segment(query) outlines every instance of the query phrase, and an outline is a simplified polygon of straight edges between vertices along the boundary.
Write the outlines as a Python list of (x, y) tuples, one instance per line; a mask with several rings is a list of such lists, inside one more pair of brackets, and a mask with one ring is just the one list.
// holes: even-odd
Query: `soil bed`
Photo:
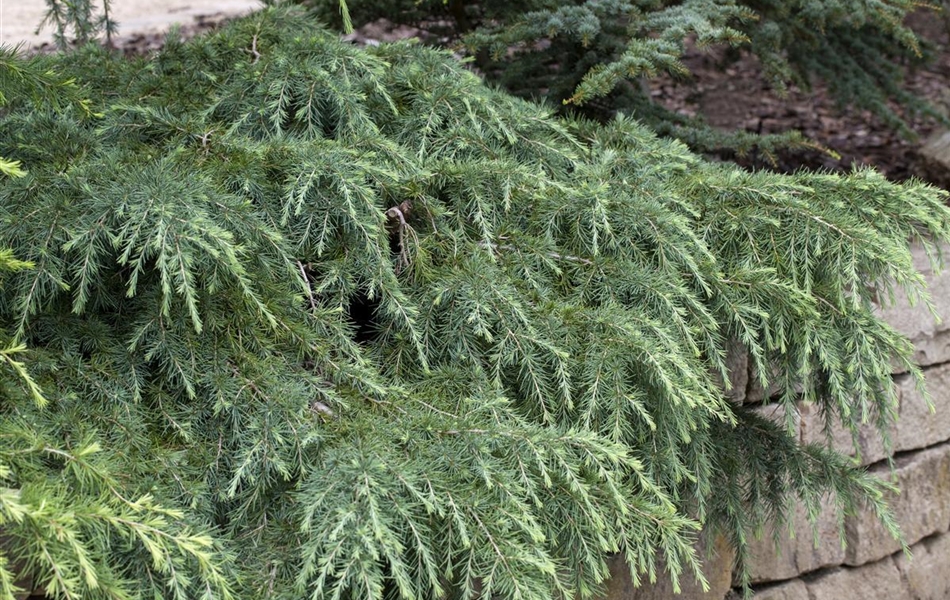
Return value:
[[(755, 156), (729, 158), (749, 168), (767, 168), (783, 172), (791, 172), (802, 168), (847, 171), (856, 166), (873, 166), (895, 181), (913, 176), (926, 177), (927, 173), (921, 170), (919, 150), (924, 140), (941, 126), (933, 119), (922, 115), (910, 114), (900, 106), (891, 107), (904, 117), (916, 138), (903, 135), (870, 112), (838, 107), (820, 82), (810, 92), (791, 87), (784, 99), (759, 77), (761, 70), (755, 57), (744, 54), (736, 61), (723, 66), (722, 53), (691, 51), (684, 60), (693, 73), (689, 81), (677, 82), (668, 77), (653, 80), (650, 84), (653, 97), (668, 108), (686, 115), (702, 115), (711, 126), (727, 130), (742, 129), (763, 134), (797, 130), (810, 139), (838, 154), (839, 158), (817, 151), (783, 151), (775, 165)], [(950, 39), (945, 21), (930, 10), (912, 14), (912, 28), (932, 46), (933, 60), (923, 68), (905, 70), (904, 87), (944, 111), (950, 108)]]

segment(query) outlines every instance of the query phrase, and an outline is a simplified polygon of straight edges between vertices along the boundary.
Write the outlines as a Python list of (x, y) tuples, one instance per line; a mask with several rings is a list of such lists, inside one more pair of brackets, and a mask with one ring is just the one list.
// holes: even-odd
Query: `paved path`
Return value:
[[(260, 0), (112, 0), (111, 7), (119, 26), (119, 35), (163, 31), (177, 23), (187, 24), (193, 22), (197, 16), (218, 14), (233, 15), (243, 14), (261, 6)], [(36, 34), (36, 28), (43, 19), (46, 9), (45, 0), (0, 0), (0, 44), (25, 44), (31, 46), (38, 45), (52, 40), (53, 30), (48, 27)]]

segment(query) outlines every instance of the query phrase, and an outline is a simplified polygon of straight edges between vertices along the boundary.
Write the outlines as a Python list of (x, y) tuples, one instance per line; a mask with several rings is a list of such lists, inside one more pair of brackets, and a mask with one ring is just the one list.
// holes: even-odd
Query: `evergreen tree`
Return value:
[(41, 96), (11, 95), (0, 121), (0, 155), (27, 167), (21, 176), (0, 178), (0, 247), (12, 248), (21, 268), (3, 273), (0, 310), (6, 340), (0, 394), (0, 598), (10, 600), (12, 581), (27, 577), (53, 597), (298, 598), (589, 598), (603, 586), (608, 555), (622, 552), (636, 578), (701, 576), (693, 543), (700, 525), (725, 534), (736, 548), (741, 573), (750, 532), (766, 523), (781, 523), (796, 497), (813, 509), (829, 493), (844, 511), (872, 510), (897, 534), (881, 495), (890, 487), (824, 446), (803, 445), (783, 428), (730, 401), (722, 389), (730, 347), (749, 353), (761, 384), (791, 411), (801, 395), (853, 429), (870, 419), (884, 431), (896, 415), (890, 361), (897, 360), (919, 379), (908, 342), (877, 317), (874, 305), (899, 290), (926, 298), (906, 243), (915, 240), (932, 250), (950, 237), (945, 195), (917, 181), (895, 186), (874, 173), (773, 175), (708, 162), (624, 116), (605, 123), (553, 117), (550, 110), (487, 87), (449, 55), (409, 42), (358, 50), (291, 9), (269, 9), (187, 44), (172, 37), (155, 57), (125, 60), (93, 45), (58, 57), (6, 58), (0, 68), (75, 82), (78, 101), (51, 103)]

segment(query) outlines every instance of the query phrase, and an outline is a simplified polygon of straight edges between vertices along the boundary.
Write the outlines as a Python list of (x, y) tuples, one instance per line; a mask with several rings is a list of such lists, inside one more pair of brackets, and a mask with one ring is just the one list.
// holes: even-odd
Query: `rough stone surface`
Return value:
[(950, 131), (938, 127), (925, 141), (921, 147), (917, 150), (915, 158), (912, 164), (912, 170), (915, 175), (927, 181), (946, 189), (950, 184)]
[(749, 358), (748, 351), (738, 341), (734, 341), (727, 345), (726, 366), (729, 372), (730, 384), (730, 389), (725, 391), (726, 396), (738, 404), (740, 404), (744, 402), (748, 384), (749, 368)]
[[(746, 403), (755, 403), (768, 401), (771, 398), (777, 396), (781, 393), (782, 389), (778, 380), (778, 373), (773, 373), (770, 377), (771, 382), (767, 389), (762, 386), (758, 378), (758, 372), (753, 365), (749, 365), (747, 379), (747, 391), (745, 399)], [(794, 388), (796, 393), (800, 393), (802, 390), (801, 385), (795, 384)]]
[[(824, 420), (817, 406), (813, 404), (799, 403), (799, 408), (801, 427), (801, 442), (826, 445), (830, 442), (831, 447), (846, 455), (855, 456), (855, 448), (850, 431), (844, 426), (837, 422), (832, 426), (830, 441), (825, 429)], [(857, 449), (860, 453), (863, 465), (870, 464), (878, 461), (886, 457), (880, 436), (873, 425), (869, 424), (860, 428), (857, 441)]]
[(825, 567), (841, 565), (845, 560), (846, 555), (840, 539), (838, 518), (832, 502), (827, 501), (814, 526), (809, 522), (805, 508), (801, 505), (797, 505), (791, 518), (792, 534), (786, 526), (781, 532), (777, 548), (771, 530), (767, 530), (761, 539), (754, 540), (751, 544), (751, 557), (749, 564), (753, 584), (758, 583), (784, 580)]
[[(829, 443), (840, 452), (857, 456), (880, 477), (896, 481), (902, 492), (887, 499), (907, 542), (912, 544), (913, 559), (907, 559), (873, 514), (866, 512), (844, 519), (848, 548), (843, 550), (839, 541), (836, 516), (829, 507), (820, 515), (817, 527), (818, 546), (803, 507), (797, 507), (792, 517), (793, 537), (783, 530), (777, 549), (770, 530), (752, 544), (751, 568), (756, 600), (837, 600), (841, 599), (904, 600), (950, 600), (950, 473), (950, 259), (944, 273), (935, 276), (921, 247), (913, 246), (915, 266), (924, 274), (942, 320), (939, 324), (924, 305), (912, 306), (898, 293), (895, 304), (878, 313), (916, 345), (914, 360), (921, 365), (937, 412), (932, 413), (908, 375), (895, 370), (895, 382), (900, 403), (898, 424), (890, 432), (894, 452), (899, 453), (893, 473), (882, 461), (888, 456), (873, 424), (860, 429), (855, 450), (850, 432), (839, 425), (832, 429), (830, 439), (826, 437), (820, 413), (814, 405), (800, 405), (790, 420), (777, 405), (758, 405), (752, 410), (782, 425), (791, 424), (794, 434), (804, 443)], [(606, 600), (727, 599), (737, 597), (737, 592), (728, 590), (733, 555), (728, 550), (708, 561), (704, 569), (712, 588), (704, 595), (698, 583), (683, 580), (683, 594), (674, 596), (670, 582), (662, 581), (655, 585), (634, 589), (622, 560), (612, 566), (613, 579)], [(746, 353), (731, 348), (727, 356), (732, 387), (725, 395), (735, 403), (757, 404), (770, 397), (776, 390), (764, 390), (749, 378), (751, 371)], [(950, 247), (945, 247), (944, 255), (950, 258)], [(950, 153), (950, 136), (945, 142)]]
[[(934, 274), (923, 248), (915, 244), (911, 247), (915, 266), (926, 278), (930, 295), (934, 300), (942, 322), (938, 324), (927, 308), (923, 305), (911, 306), (907, 298), (897, 293), (894, 305), (881, 310), (880, 314), (884, 319), (912, 341), (916, 348), (914, 359), (921, 367), (950, 361), (950, 304), (947, 300), (950, 296), (950, 268), (946, 268), (938, 275)], [(943, 247), (944, 257), (950, 257), (950, 247)]]
[[(751, 410), (759, 416), (769, 420), (784, 428), (789, 426), (789, 421), (785, 407), (779, 404), (761, 404), (753, 407)], [(791, 417), (791, 430), (793, 435), (797, 437), (800, 436), (801, 420), (800, 413), (796, 411)]]
[[(896, 453), (920, 449), (950, 440), (950, 364), (941, 364), (924, 369), (926, 385), (937, 411), (932, 412), (909, 375), (895, 375), (899, 404), (899, 419), (890, 431), (892, 450)], [(802, 442), (825, 444), (829, 441), (824, 429), (824, 421), (816, 405), (799, 404), (799, 429)], [(868, 465), (881, 461), (889, 455), (874, 424), (867, 424), (859, 429), (857, 440), (857, 450), (860, 454), (861, 464)], [(831, 430), (831, 447), (847, 455), (856, 456), (850, 430), (837, 423)]]
[(738, 340), (729, 340), (724, 344), (726, 353), (724, 359), (729, 381), (728, 389), (719, 370), (714, 370), (710, 373), (713, 380), (723, 392), (724, 396), (736, 404), (740, 405), (744, 403), (748, 385), (749, 367), (749, 355), (745, 347)]
[(794, 579), (789, 581), (777, 584), (755, 589), (754, 600), (809, 600), (808, 590), (806, 584), (800, 579)]
[[(798, 403), (797, 412), (794, 420), (801, 443), (828, 445), (845, 455), (856, 456), (856, 450), (850, 431), (837, 421), (831, 428), (830, 439), (825, 431), (824, 419), (815, 404)], [(882, 460), (887, 457), (881, 437), (874, 425), (868, 423), (859, 429), (857, 441), (857, 451), (860, 455), (862, 465), (868, 465)], [(909, 430), (919, 427), (924, 417), (916, 414), (922, 412), (929, 412), (925, 404), (920, 407), (912, 407), (907, 426)], [(785, 412), (775, 405), (765, 405), (755, 411), (766, 416), (777, 410), (778, 418), (772, 419), (783, 425)], [(891, 434), (895, 450), (922, 448), (918, 440), (917, 445), (906, 448), (898, 448), (896, 431), (892, 429)], [(913, 434), (908, 430), (907, 438), (913, 438)], [(912, 402), (923, 402), (918, 396)]]
[[(732, 565), (734, 554), (725, 539), (720, 537), (714, 543), (711, 555), (703, 561), (703, 570), (710, 588), (704, 593), (700, 584), (690, 577), (682, 577), (680, 581), (681, 590), (680, 594), (674, 594), (671, 581), (662, 572), (658, 577), (656, 584), (642, 583), (640, 587), (635, 587), (626, 564), (621, 557), (615, 557), (610, 564), (610, 578), (607, 591), (601, 600), (723, 600), (730, 593), (732, 578)], [(700, 539), (699, 552), (703, 553), (705, 545)]]
[(887, 558), (858, 568), (837, 568), (807, 582), (808, 596), (810, 600), (901, 600), (905, 598), (901, 575), (891, 558)]
[[(166, 31), (174, 24), (188, 25), (212, 15), (234, 16), (262, 8), (262, 3), (257, 0), (203, 0), (199, 2), (188, 0), (121, 0), (111, 3), (110, 14), (119, 24), (120, 35)], [(54, 29), (49, 25), (37, 31), (37, 26), (43, 21), (47, 8), (46, 3), (35, 0), (20, 0), (0, 5), (3, 25), (0, 29), (0, 43), (8, 45), (23, 44), (36, 47), (45, 42), (52, 42)]]
[(911, 376), (900, 376), (896, 377), (900, 398), (899, 420), (893, 438), (895, 451), (899, 452), (923, 448), (950, 440), (950, 364), (942, 364), (925, 369), (926, 386), (931, 396), (936, 412), (932, 412), (915, 386)]
[[(912, 544), (936, 532), (946, 532), (950, 523), (950, 444), (942, 444), (896, 459), (895, 474), (901, 491), (899, 495), (889, 494), (887, 500), (900, 526), (906, 542)], [(847, 539), (846, 564), (859, 565), (885, 557), (900, 550), (900, 546), (883, 528), (872, 513), (864, 511), (856, 515), (847, 517), (845, 522)], [(887, 478), (890, 474), (886, 465), (873, 469), (879, 477)]]
[(950, 535), (940, 534), (925, 539), (919, 543), (913, 545), (910, 550), (913, 554), (913, 558), (909, 559), (903, 554), (896, 554), (893, 560), (904, 581), (905, 597), (911, 600), (945, 600), (950, 597)]
[[(823, 418), (817, 406), (813, 404), (800, 403), (796, 406), (797, 411), (793, 418), (793, 425), (800, 441), (804, 443), (826, 445), (830, 444), (834, 449), (846, 455), (855, 456), (856, 452), (850, 431), (838, 422), (832, 426), (830, 440), (825, 431)], [(868, 465), (883, 460), (887, 456), (879, 433), (874, 425), (868, 424), (860, 428), (857, 443), (857, 449), (860, 453), (862, 465)], [(924, 403), (919, 407), (910, 407), (911, 413), (908, 417), (907, 443), (912, 444), (905, 448), (898, 447), (896, 431), (892, 430), (891, 435), (895, 450), (916, 449), (925, 445), (914, 439), (912, 431), (922, 425), (925, 418), (932, 416)], [(778, 405), (768, 404), (756, 407), (754, 411), (783, 426), (787, 424), (785, 409)], [(919, 395), (910, 401), (923, 403)], [(939, 425), (931, 425), (935, 430), (939, 429)], [(950, 428), (945, 435), (950, 439)], [(935, 440), (941, 436), (935, 432)]]
[[(922, 302), (912, 306), (908, 298), (900, 291), (896, 292), (893, 305), (879, 309), (879, 315), (914, 343), (916, 351), (912, 359), (922, 367), (943, 363), (950, 362), (950, 297), (950, 246), (945, 245), (942, 249), (948, 263), (941, 273), (935, 274), (924, 249), (915, 243), (911, 248), (915, 267), (924, 275), (929, 293), (937, 308), (939, 322)], [(755, 370), (749, 368), (746, 358), (746, 369), (739, 375), (746, 383), (748, 391), (744, 398), (744, 402), (753, 403), (764, 401), (779, 392), (778, 386), (774, 384), (767, 390), (763, 389), (756, 379), (748, 380), (749, 374)], [(895, 366), (895, 374), (903, 370)]]

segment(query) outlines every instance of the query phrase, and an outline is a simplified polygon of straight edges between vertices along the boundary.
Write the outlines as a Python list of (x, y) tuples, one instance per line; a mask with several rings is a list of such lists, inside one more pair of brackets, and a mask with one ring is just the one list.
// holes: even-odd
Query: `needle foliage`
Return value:
[[(514, 2), (501, 0), (262, 0), (263, 5), (300, 4), (349, 34), (355, 22), (358, 26), (382, 18), (427, 29), (432, 38), (472, 56), (485, 76), (517, 95), (550, 102), (554, 106), (601, 120), (620, 112), (635, 116), (659, 134), (676, 137), (697, 151), (744, 155), (753, 153), (774, 163), (777, 150), (785, 148), (823, 148), (794, 131), (763, 135), (748, 131), (721, 131), (708, 126), (702, 119), (672, 112), (653, 100), (645, 80), (666, 74), (681, 82), (690, 78), (690, 70), (682, 59), (688, 47), (726, 49), (719, 60), (725, 65), (745, 51), (755, 56), (763, 79), (782, 97), (790, 84), (806, 89), (821, 81), (842, 108), (867, 110), (907, 137), (915, 136), (904, 117), (919, 112), (948, 124), (945, 115), (900, 85), (905, 67), (924, 63), (931, 52), (907, 22), (914, 11), (931, 11), (933, 19), (948, 10), (948, 3), (907, 0), (537, 0)], [(117, 29), (109, 0), (46, 0), (47, 12), (42, 26), (52, 27), (59, 48), (103, 37), (110, 43)]]
[(111, 0), (101, 0), (101, 3), (96, 0), (44, 0), (46, 7), (44, 18), (38, 28), (50, 27), (53, 31), (54, 42), (59, 49), (65, 49), (74, 43), (85, 44), (103, 35), (107, 42), (111, 42), (112, 36), (116, 33), (118, 25), (111, 15)]
[(55, 57), (7, 57), (0, 67), (75, 83), (80, 101), (52, 103), (39, 94), (11, 96), (0, 121), (0, 155), (23, 164), (21, 176), (0, 178), (0, 244), (21, 262), (2, 274), (0, 309), (4, 339), (0, 396), (0, 598), (10, 600), (14, 580), (28, 578), (57, 598), (484, 598), (529, 599), (591, 597), (603, 587), (609, 555), (622, 554), (636, 579), (702, 577), (694, 542), (700, 525), (724, 535), (735, 546), (741, 574), (750, 532), (767, 523), (782, 523), (795, 497), (815, 508), (829, 495), (844, 511), (871, 510), (897, 535), (882, 498), (888, 486), (826, 447), (808, 445), (726, 396), (728, 348), (749, 352), (760, 382), (791, 410), (801, 395), (853, 428), (870, 419), (884, 428), (895, 416), (892, 360), (916, 374), (909, 343), (878, 318), (874, 305), (896, 290), (925, 295), (906, 242), (933, 245), (950, 237), (950, 217), (943, 194), (921, 183), (891, 184), (872, 171), (784, 176), (710, 163), (626, 117), (603, 123), (553, 117), (549, 110), (488, 87), (449, 55), (409, 42), (358, 50), (291, 9), (269, 9), (187, 44), (173, 38), (152, 58), (123, 59), (95, 46)]

